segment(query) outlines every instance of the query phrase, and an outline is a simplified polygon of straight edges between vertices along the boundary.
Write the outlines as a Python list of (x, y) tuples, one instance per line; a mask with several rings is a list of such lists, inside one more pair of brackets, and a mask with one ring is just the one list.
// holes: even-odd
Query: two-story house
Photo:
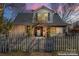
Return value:
[(52, 10), (44, 6), (43, 6), (39, 8), (33, 11), (33, 12), (19, 13), (16, 17), (14, 21), (14, 25), (11, 31), (9, 31), (13, 34), (17, 35), (21, 34), (26, 33), (27, 36), (36, 37), (48, 37), (49, 36), (50, 37), (58, 35), (63, 35), (64, 33), (64, 29), (65, 31), (66, 24), (55, 11), (54, 13), (54, 10)]

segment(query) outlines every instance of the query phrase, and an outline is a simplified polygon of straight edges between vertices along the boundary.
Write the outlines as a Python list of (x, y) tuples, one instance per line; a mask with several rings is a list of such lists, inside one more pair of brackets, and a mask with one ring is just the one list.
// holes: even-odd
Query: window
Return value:
[(38, 13), (37, 19), (38, 17), (38, 22), (47, 22), (48, 18), (48, 13)]
[(54, 36), (56, 33), (56, 27), (51, 27), (50, 30), (50, 36)]
[(50, 30), (50, 36), (54, 36), (58, 35), (58, 37), (60, 33), (60, 36), (63, 32), (63, 28), (61, 27), (51, 27)]

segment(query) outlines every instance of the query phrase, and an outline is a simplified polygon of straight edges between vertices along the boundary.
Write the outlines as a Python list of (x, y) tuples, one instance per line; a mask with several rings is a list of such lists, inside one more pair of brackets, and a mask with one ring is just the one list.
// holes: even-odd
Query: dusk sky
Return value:
[[(4, 18), (7, 19), (15, 19), (15, 18), (19, 12), (27, 12), (27, 10), (34, 10), (42, 6), (45, 6), (53, 10), (59, 14), (61, 18), (64, 18), (64, 20), (71, 20), (73, 18), (74, 18), (73, 21), (74, 20), (78, 19), (79, 15), (79, 4), (75, 3), (77, 4), (72, 3), (68, 4), (69, 3), (33, 3), (19, 4), (13, 4), (9, 3), (11, 4), (5, 4), (4, 14)], [(70, 13), (70, 11), (71, 11), (71, 12)], [(68, 13), (69, 13), (69, 14), (68, 15)]]

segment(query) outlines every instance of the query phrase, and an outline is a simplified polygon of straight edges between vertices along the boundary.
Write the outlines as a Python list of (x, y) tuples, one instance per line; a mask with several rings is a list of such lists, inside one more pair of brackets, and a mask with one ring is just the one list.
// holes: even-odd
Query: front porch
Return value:
[(60, 36), (64, 36), (65, 32), (64, 34), (65, 28), (66, 27), (58, 26), (51, 26), (44, 24), (41, 24), (37, 25), (29, 25), (25, 26), (25, 31), (28, 38), (29, 36), (32, 37), (43, 37), (47, 38), (47, 37)]

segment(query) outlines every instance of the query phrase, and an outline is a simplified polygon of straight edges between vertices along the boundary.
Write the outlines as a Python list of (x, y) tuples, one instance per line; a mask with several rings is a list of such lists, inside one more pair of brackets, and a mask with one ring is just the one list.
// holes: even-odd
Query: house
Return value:
[(14, 25), (10, 32), (13, 34), (17, 35), (21, 34), (26, 33), (27, 36), (36, 37), (46, 37), (50, 36), (50, 37), (54, 36), (63, 35), (64, 34), (64, 30), (65, 30), (67, 24), (63, 21), (57, 13), (47, 7), (43, 6), (39, 8), (30, 13), (29, 12), (23, 13), (19, 13), (16, 17), (14, 21)]

